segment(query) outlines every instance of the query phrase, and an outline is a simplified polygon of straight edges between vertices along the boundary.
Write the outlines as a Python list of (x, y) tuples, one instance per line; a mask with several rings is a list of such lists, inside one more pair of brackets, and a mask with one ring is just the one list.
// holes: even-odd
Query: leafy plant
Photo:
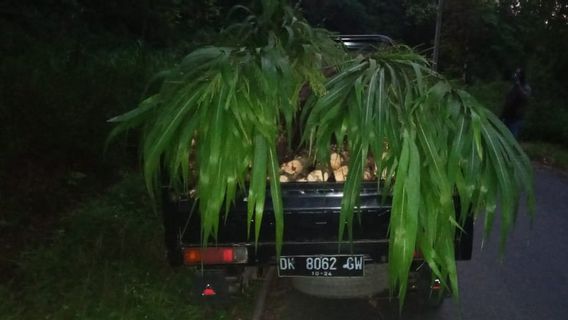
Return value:
[(219, 319), (250, 318), (252, 313), (249, 306), (253, 305), (253, 296), (241, 296), (237, 305), (229, 307), (200, 305), (188, 297), (186, 289), (192, 285), (191, 269), (173, 273), (171, 268), (161, 260), (163, 256), (162, 229), (156, 227), (160, 222), (149, 206), (149, 200), (143, 186), (142, 175), (126, 173), (118, 183), (93, 199), (81, 203), (77, 209), (67, 212), (48, 242), (25, 250), (17, 259), (17, 267), (8, 274), (3, 272), (0, 284), (0, 319), (182, 319)]
[[(328, 32), (311, 28), (294, 10), (278, 1), (261, 1), (261, 14), (255, 15), (247, 8), (235, 7), (246, 15), (243, 22), (234, 24), (222, 32), (221, 46), (203, 47), (191, 53), (176, 67), (166, 73), (160, 92), (145, 99), (137, 109), (112, 119), (119, 124), (111, 136), (132, 127), (142, 127), (142, 153), (146, 183), (151, 194), (155, 191), (162, 167), (173, 187), (185, 193), (195, 183), (200, 205), (203, 244), (216, 237), (223, 201), (226, 215), (238, 188), (244, 188), (250, 167), (248, 219), (254, 221), (254, 234), (257, 241), (263, 214), (267, 176), (272, 194), (276, 227), (276, 243), (278, 255), (283, 239), (283, 217), (276, 147), (278, 129), (285, 128), (289, 135), (293, 124), (300, 123), (304, 129), (303, 142), (309, 145), (317, 158), (328, 159), (330, 143), (346, 144), (352, 154), (340, 214), (339, 239), (351, 238), (351, 230), (366, 160), (372, 154), (380, 171), (388, 170), (387, 179), (379, 187), (393, 194), (389, 256), (391, 287), (398, 290), (399, 297), (404, 300), (409, 269), (415, 250), (420, 250), (434, 273), (457, 295), (457, 276), (454, 253), (455, 231), (462, 226), (467, 216), (486, 212), (485, 232), (490, 233), (498, 201), (502, 209), (502, 244), (515, 219), (517, 203), (522, 192), (526, 192), (532, 205), (532, 179), (530, 163), (512, 136), (499, 120), (464, 91), (455, 90), (439, 75), (431, 71), (426, 60), (405, 46), (351, 59), (332, 42)], [(299, 91), (306, 81), (314, 92), (297, 119)], [(189, 160), (194, 155), (199, 172), (191, 182)], [(338, 72), (327, 81), (321, 71), (330, 64)], [(455, 207), (458, 202), (461, 208), (460, 220), (456, 216)]]
[[(532, 172), (530, 162), (510, 133), (493, 113), (483, 107), (465, 91), (455, 90), (439, 75), (433, 72), (424, 58), (405, 47), (396, 47), (390, 50), (380, 51), (367, 57), (360, 56), (344, 64), (341, 71), (326, 83), (327, 94), (310, 100), (303, 111), (305, 118), (306, 139), (316, 146), (319, 157), (328, 158), (328, 146), (333, 141), (347, 142), (351, 156), (340, 216), (339, 232), (341, 240), (346, 229), (351, 239), (351, 228), (368, 154), (373, 155), (379, 172), (385, 169), (389, 172), (383, 185), (379, 184), (387, 193), (392, 191), (393, 199), (390, 226), (389, 269), (392, 288), (399, 288), (399, 297), (404, 300), (409, 270), (415, 250), (420, 251), (435, 274), (441, 279), (448, 279), (452, 292), (458, 293), (454, 251), (455, 229), (462, 229), (468, 215), (485, 212), (485, 235), (491, 231), (498, 199), (501, 205), (502, 221), (502, 246), (515, 218), (517, 205), (521, 192), (527, 192), (529, 206), (533, 207)], [(461, 209), (459, 222), (455, 210), (458, 203)]]
[[(307, 81), (316, 93), (323, 94), (325, 78), (321, 71), (329, 59), (341, 55), (339, 48), (326, 31), (313, 29), (290, 7), (281, 5), (280, 1), (262, 1), (262, 14), (254, 15), (247, 7), (237, 6), (234, 11), (245, 12), (244, 22), (231, 25), (221, 33), (223, 46), (211, 46), (198, 49), (187, 55), (178, 66), (166, 72), (160, 92), (144, 100), (138, 109), (109, 120), (120, 123), (110, 137), (130, 127), (143, 126), (142, 152), (146, 182), (151, 195), (155, 191), (162, 164), (176, 190), (187, 192), (189, 184), (197, 184), (202, 220), (203, 244), (217, 235), (220, 211), (224, 202), (228, 211), (238, 187), (243, 187), (249, 166), (252, 166), (249, 193), (249, 222), (254, 217), (255, 240), (259, 236), (264, 207), (267, 176), (270, 177), (270, 188), (273, 199), (278, 243), (282, 244), (283, 226), (283, 213), (279, 181), (279, 166), (276, 153), (276, 140), (279, 126), (291, 127), (297, 110), (299, 91)], [(199, 170), (197, 181), (189, 181), (190, 174), (189, 159), (192, 152), (191, 141), (198, 141), (195, 153)]]

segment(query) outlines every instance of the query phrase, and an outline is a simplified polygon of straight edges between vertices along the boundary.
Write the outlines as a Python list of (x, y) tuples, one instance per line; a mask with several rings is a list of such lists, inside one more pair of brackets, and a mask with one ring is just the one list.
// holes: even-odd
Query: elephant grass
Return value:
[[(245, 7), (236, 7), (233, 11), (244, 13), (243, 21), (229, 26), (221, 33), (222, 39), (215, 45), (200, 48), (187, 55), (179, 65), (163, 73), (161, 90), (143, 101), (138, 108), (112, 119), (117, 125), (111, 137), (130, 128), (139, 127), (142, 133), (141, 151), (147, 187), (151, 195), (155, 194), (162, 176), (177, 192), (187, 192), (192, 185), (196, 187), (202, 224), (202, 242), (204, 246), (216, 240), (221, 213), (227, 214), (238, 190), (248, 190), (248, 232), (258, 242), (268, 182), (273, 202), (278, 256), (283, 242), (283, 205), (280, 193), (279, 167), (276, 143), (280, 128), (284, 128), (290, 141), (293, 126), (302, 127), (302, 144), (311, 150), (312, 160), (329, 159), (330, 144), (346, 145), (351, 154), (341, 207), (338, 241), (352, 240), (352, 229), (367, 157), (372, 155), (379, 172), (388, 171), (386, 181), (379, 182), (379, 188), (393, 195), (389, 234), (389, 270), (391, 287), (404, 302), (410, 265), (415, 251), (420, 251), (436, 276), (457, 298), (458, 282), (454, 252), (455, 235), (469, 215), (485, 214), (484, 235), (490, 234), (499, 203), (501, 210), (501, 247), (514, 222), (520, 197), (526, 194), (529, 206), (534, 207), (532, 172), (529, 160), (504, 125), (465, 91), (453, 89), (443, 77), (431, 70), (427, 60), (407, 47), (399, 46), (355, 57), (333, 42), (329, 31), (311, 28), (296, 10), (276, 1), (261, 1), (260, 15)], [(299, 108), (300, 92), (306, 82), (314, 92), (304, 106)], [(198, 174), (191, 180), (189, 159), (196, 157)], [(335, 70), (335, 75), (326, 78), (324, 68)], [(456, 216), (456, 203), (462, 212)]]

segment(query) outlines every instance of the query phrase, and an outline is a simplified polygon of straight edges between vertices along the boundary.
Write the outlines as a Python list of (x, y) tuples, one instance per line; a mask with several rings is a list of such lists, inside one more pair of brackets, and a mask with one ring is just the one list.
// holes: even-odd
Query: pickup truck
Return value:
[[(391, 196), (382, 194), (377, 182), (364, 182), (361, 189), (360, 202), (353, 225), (352, 241), (338, 241), (339, 215), (344, 183), (327, 182), (290, 182), (281, 184), (285, 226), (283, 246), (280, 257), (276, 257), (274, 225), (270, 192), (266, 192), (265, 212), (258, 244), (247, 237), (247, 190), (238, 195), (228, 215), (220, 224), (216, 243), (202, 247), (198, 201), (189, 194), (179, 195), (166, 186), (162, 187), (162, 209), (168, 260), (172, 266), (190, 266), (196, 268), (194, 286), (195, 293), (206, 298), (216, 299), (236, 291), (252, 277), (259, 276), (270, 266), (275, 266), (279, 277), (291, 277), (295, 288), (305, 293), (326, 297), (342, 298), (373, 295), (388, 289), (387, 274), (390, 210)], [(410, 275), (408, 288), (416, 292), (430, 305), (438, 305), (444, 295), (435, 293), (442, 291), (439, 280), (433, 278), (426, 264), (417, 251)], [(456, 235), (456, 260), (466, 260), (471, 259), (473, 224), (471, 218)], [(346, 47), (362, 51), (367, 47), (388, 44), (391, 40), (386, 36), (372, 35), (368, 36), (339, 36)]]

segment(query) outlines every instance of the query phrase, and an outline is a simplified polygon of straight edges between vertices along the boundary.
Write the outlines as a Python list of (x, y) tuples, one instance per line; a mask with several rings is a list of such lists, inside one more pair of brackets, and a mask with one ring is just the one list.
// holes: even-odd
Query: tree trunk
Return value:
[(442, 14), (444, 2), (444, 0), (438, 0), (437, 17), (436, 22), (435, 37), (434, 41), (433, 62), (433, 66), (432, 66), (434, 71), (438, 71), (438, 60), (439, 56), (440, 38), (441, 30), (442, 18)]

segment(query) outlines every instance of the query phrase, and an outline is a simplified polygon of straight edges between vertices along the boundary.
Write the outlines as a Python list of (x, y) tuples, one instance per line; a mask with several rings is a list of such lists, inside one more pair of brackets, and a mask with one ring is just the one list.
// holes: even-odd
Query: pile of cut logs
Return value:
[[(346, 181), (349, 171), (348, 165), (349, 155), (346, 151), (341, 152), (334, 152), (330, 154), (329, 164), (319, 164), (312, 166), (308, 158), (304, 156), (296, 156), (293, 160), (285, 162), (281, 164), (280, 173), (280, 182), (284, 183), (289, 182), (324, 182), (329, 181), (342, 182)], [(366, 165), (364, 169), (364, 175), (363, 180), (368, 181), (376, 180), (377, 176), (376, 168), (373, 157), (368, 157)]]

